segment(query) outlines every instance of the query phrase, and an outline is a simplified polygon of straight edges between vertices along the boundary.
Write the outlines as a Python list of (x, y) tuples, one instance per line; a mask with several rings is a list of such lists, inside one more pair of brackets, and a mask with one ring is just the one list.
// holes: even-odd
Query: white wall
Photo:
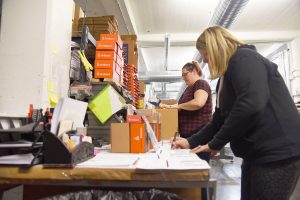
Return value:
[(300, 37), (298, 37), (298, 38), (292, 41), (289, 45), (291, 53), (290, 62), (290, 71), (289, 69), (290, 74), (291, 92), (295, 102), (300, 102)]
[(27, 114), (28, 110), (28, 106), (31, 102), (35, 108), (44, 108), (49, 106), (47, 90), (47, 80), (53, 80), (56, 92), (62, 96), (66, 96), (69, 84), (68, 75), (70, 60), (70, 52), (73, 0), (28, 0), (24, 1), (16, 0), (3, 0), (2, 11), (2, 18), (0, 38), (0, 72), (1, 76), (0, 81), (0, 114), (6, 114), (12, 116), (23, 116)]

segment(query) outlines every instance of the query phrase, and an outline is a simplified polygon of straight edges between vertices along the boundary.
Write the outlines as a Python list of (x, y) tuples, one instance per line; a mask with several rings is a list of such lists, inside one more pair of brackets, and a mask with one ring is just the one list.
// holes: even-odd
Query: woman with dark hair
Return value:
[(161, 103), (159, 107), (174, 108), (178, 108), (178, 121), (179, 127), (178, 129), (181, 137), (186, 138), (191, 136), (198, 131), (205, 125), (210, 121), (212, 114), (212, 103), (211, 90), (209, 85), (206, 81), (202, 79), (202, 71), (199, 64), (194, 61), (185, 64), (182, 68), (182, 77), (187, 87), (180, 98), (178, 104), (172, 105), (166, 105)]
[[(212, 104), (211, 89), (209, 85), (206, 81), (202, 79), (202, 71), (198, 62), (193, 61), (185, 64), (182, 68), (182, 77), (187, 87), (180, 98), (178, 104), (172, 105), (166, 105), (161, 103), (160, 107), (174, 108), (178, 108), (178, 128), (181, 138), (187, 138), (198, 132), (202, 128), (211, 120), (212, 114)], [(202, 152), (197, 155), (201, 158), (209, 162), (210, 158), (210, 153), (206, 152)], [(201, 192), (203, 197), (200, 199), (206, 200), (206, 189), (203, 188)]]

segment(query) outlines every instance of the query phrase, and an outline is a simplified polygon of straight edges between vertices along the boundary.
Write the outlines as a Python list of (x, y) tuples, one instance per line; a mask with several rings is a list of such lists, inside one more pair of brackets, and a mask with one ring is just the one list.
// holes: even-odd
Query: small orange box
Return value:
[(140, 115), (127, 115), (126, 118), (126, 122), (129, 123), (142, 123), (143, 121), (142, 120), (142, 116)]
[(145, 153), (146, 151), (146, 139), (145, 124), (143, 123), (131, 123), (130, 126), (130, 153)]
[(118, 48), (118, 47), (115, 41), (99, 40), (100, 41), (96, 41), (96, 49), (99, 50), (108, 50), (117, 52)]
[(118, 57), (117, 53), (116, 53), (113, 51), (108, 51), (98, 50), (100, 51), (96, 51), (96, 54), (95, 59), (97, 60), (101, 59), (99, 60), (113, 60), (117, 61), (117, 57)]
[(119, 74), (113, 71), (113, 69), (105, 68), (101, 69), (95, 69), (94, 72), (94, 78), (108, 78), (116, 80), (118, 82), (120, 82), (121, 79)]
[(100, 34), (100, 38), (101, 40), (112, 41), (117, 42), (118, 46), (122, 48), (123, 43), (119, 34)]
[(96, 69), (99, 68), (108, 68), (115, 69), (115, 61), (112, 59), (108, 59), (110, 60), (95, 60), (94, 66)]

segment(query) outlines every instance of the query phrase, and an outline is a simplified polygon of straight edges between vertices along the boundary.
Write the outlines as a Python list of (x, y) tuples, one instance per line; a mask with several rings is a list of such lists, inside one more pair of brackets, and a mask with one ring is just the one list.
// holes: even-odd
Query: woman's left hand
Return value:
[(195, 153), (206, 152), (210, 152), (211, 156), (211, 158), (214, 158), (215, 156), (218, 152), (218, 150), (214, 150), (210, 149), (210, 146), (209, 148), (208, 144), (204, 145), (200, 146), (202, 145), (200, 145), (192, 149), (191, 152)]

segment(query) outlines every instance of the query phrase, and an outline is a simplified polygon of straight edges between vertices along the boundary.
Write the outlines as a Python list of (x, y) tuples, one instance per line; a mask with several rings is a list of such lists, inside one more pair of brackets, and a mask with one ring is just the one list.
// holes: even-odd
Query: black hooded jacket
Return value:
[(238, 48), (229, 61), (227, 70), (224, 75), (223, 86), (220, 96), (220, 105), (214, 112), (212, 121), (199, 132), (188, 139), (189, 145), (193, 148), (200, 144), (203, 145), (208, 143), (209, 147), (214, 150), (219, 150), (229, 141), (234, 154), (239, 157), (252, 160), (259, 163), (264, 163), (281, 160), (293, 157), (300, 156), (300, 116), (285, 84), (283, 79), (277, 69), (277, 65), (271, 62), (256, 52), (255, 47), (250, 45), (243, 45)]

